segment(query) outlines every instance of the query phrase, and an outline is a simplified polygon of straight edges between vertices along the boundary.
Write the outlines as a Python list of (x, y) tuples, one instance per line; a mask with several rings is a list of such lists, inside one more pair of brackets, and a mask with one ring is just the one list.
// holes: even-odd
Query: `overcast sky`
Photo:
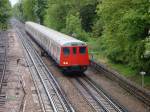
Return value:
[(10, 1), (12, 6), (18, 2), (20, 0), (8, 0)]

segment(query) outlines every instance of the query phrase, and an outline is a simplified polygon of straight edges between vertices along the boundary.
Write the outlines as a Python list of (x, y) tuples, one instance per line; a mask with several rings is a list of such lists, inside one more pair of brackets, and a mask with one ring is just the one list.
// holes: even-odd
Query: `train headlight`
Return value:
[(63, 62), (64, 65), (68, 64), (68, 62)]

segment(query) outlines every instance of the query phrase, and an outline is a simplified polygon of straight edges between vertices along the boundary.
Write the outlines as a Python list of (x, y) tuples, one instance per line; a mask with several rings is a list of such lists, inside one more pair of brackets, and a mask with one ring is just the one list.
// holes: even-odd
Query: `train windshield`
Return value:
[(67, 56), (70, 54), (70, 49), (68, 48), (63, 48), (63, 53), (66, 57)]
[(81, 54), (85, 54), (86, 52), (86, 47), (81, 47), (80, 46), (79, 51)]

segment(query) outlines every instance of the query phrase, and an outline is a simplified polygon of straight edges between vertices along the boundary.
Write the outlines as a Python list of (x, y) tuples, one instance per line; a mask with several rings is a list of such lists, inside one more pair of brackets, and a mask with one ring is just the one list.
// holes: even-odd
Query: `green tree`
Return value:
[(47, 0), (20, 0), (20, 2), (16, 4), (13, 8), (13, 11), (17, 11), (18, 14), (14, 14), (19, 18), (21, 19), (19, 20), (26, 21), (34, 21), (39, 23), (42, 24), (44, 23), (44, 17), (46, 13), (47, 5), (48, 7)]
[(36, 21), (36, 16), (34, 11), (35, 1), (36, 0), (23, 0), (22, 4), (23, 6), (23, 12), (24, 18), (27, 22), (29, 20), (32, 21)]
[(103, 32), (102, 37), (103, 43), (105, 47), (107, 50), (107, 56), (114, 62), (127, 64), (131, 66), (133, 68), (138, 70), (139, 72), (142, 68), (143, 69), (148, 72), (150, 71), (147, 67), (149, 64), (148, 60), (147, 63), (144, 58), (141, 57), (143, 56), (145, 49), (145, 41), (144, 41), (148, 36), (148, 32), (150, 24), (150, 19), (148, 11), (149, 6), (148, 4), (148, 0), (105, 0), (103, 1), (98, 6), (98, 8), (97, 13), (100, 18), (99, 20), (103, 23)]
[(47, 10), (47, 15), (46, 13), (44, 23), (47, 27), (48, 26), (57, 30), (60, 31), (64, 28), (65, 28), (66, 16), (69, 8), (65, 6), (67, 5), (63, 4), (60, 3), (58, 4), (53, 3), (49, 3), (49, 6)]
[(22, 21), (26, 21), (25, 20), (24, 16), (25, 18), (23, 11), (23, 2), (24, 4), (23, 0), (20, 1), (13, 6), (12, 10), (13, 16)]
[(10, 2), (7, 0), (1, 0), (0, 3), (0, 29), (6, 28), (7, 27), (7, 23), (9, 18), (11, 14), (10, 10), (11, 8)]
[(96, 17), (96, 10), (95, 12), (97, 4), (88, 4), (88, 5), (81, 7), (80, 12), (81, 21), (82, 27), (85, 31), (90, 32), (92, 31), (92, 29), (95, 17)]
[(82, 28), (81, 23), (81, 18), (80, 20), (78, 12), (75, 16), (73, 15), (68, 15), (66, 21), (66, 29), (67, 33), (74, 37), (75, 37), (84, 41), (87, 41), (87, 38), (88, 36)]
[(45, 17), (47, 6), (48, 8), (47, 2), (49, 1), (45, 0), (35, 0), (34, 4), (35, 2), (34, 8), (34, 12), (37, 17), (39, 23), (42, 24), (44, 23), (44, 15)]

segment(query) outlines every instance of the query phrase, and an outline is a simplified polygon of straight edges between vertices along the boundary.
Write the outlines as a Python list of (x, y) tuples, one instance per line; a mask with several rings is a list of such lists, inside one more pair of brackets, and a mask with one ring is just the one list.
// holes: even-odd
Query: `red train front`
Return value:
[(67, 47), (62, 47), (61, 50), (60, 61), (60, 65), (64, 70), (69, 71), (77, 71), (84, 72), (87, 68), (88, 64), (89, 66), (89, 61), (88, 50), (87, 46), (67, 46), (69, 47), (65, 46)]

